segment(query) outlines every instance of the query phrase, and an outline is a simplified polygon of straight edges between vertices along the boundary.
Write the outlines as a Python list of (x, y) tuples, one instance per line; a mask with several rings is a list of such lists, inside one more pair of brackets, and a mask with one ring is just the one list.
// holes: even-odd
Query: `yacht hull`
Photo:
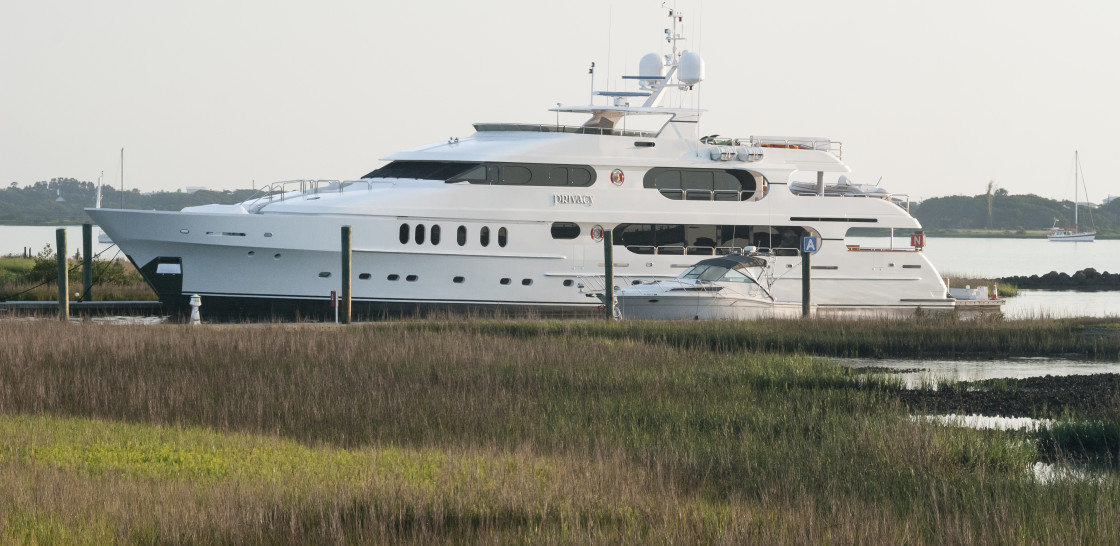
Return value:
[[(204, 316), (256, 317), (329, 316), (331, 291), (341, 291), (341, 227), (352, 226), (353, 238), (351, 293), (355, 317), (438, 311), (581, 316), (597, 313), (600, 303), (580, 291), (580, 278), (603, 274), (602, 244), (587, 236), (565, 242), (549, 236), (550, 221), (523, 222), (512, 228), (509, 246), (482, 248), (445, 241), (437, 245), (398, 241), (399, 216), (302, 214), (243, 214), (87, 209), (88, 213), (136, 265), (171, 314), (189, 314), (189, 296), (201, 295)], [(841, 245), (829, 245), (814, 258), (814, 264), (830, 264), (813, 276), (814, 301), (823, 309), (853, 306), (890, 309), (908, 298), (944, 298), (944, 284), (921, 252), (854, 252)], [(627, 284), (672, 279), (697, 256), (632, 254), (624, 247), (615, 247), (616, 274)], [(775, 300), (799, 301), (801, 286), (799, 256), (776, 258)], [(478, 231), (468, 218), (428, 218), (429, 225), (443, 224), (453, 234), (452, 226), (466, 223), (473, 238)]]
[(1058, 242), (1094, 242), (1096, 233), (1075, 233), (1073, 234), (1061, 234), (1057, 235), (1053, 234), (1048, 235), (1048, 240)]
[(776, 318), (796, 318), (802, 315), (802, 305), (796, 302), (775, 302), (720, 298), (658, 295), (654, 296), (621, 296), (617, 298), (622, 319), (649, 320), (754, 320)]

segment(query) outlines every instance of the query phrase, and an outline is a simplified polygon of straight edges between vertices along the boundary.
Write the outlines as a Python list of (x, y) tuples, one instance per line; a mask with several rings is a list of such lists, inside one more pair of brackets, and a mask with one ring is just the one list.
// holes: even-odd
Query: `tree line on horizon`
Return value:
[[(1005, 189), (989, 184), (987, 193), (973, 196), (959, 195), (929, 198), (911, 207), (911, 212), (922, 224), (925, 229), (953, 229), (1017, 231), (1050, 229), (1056, 218), (1061, 226), (1073, 225), (1073, 202), (1045, 198), (1032, 194), (1012, 195)], [(20, 187), (15, 181), (0, 191), (0, 224), (15, 225), (42, 225), (83, 223), (89, 220), (83, 209), (94, 206), (96, 195), (96, 183), (69, 178), (55, 178)], [(179, 210), (185, 207), (209, 204), (232, 204), (247, 200), (256, 192), (252, 189), (224, 190), (200, 190), (192, 193), (163, 191), (144, 194), (135, 189), (123, 193), (110, 185), (102, 185), (102, 206), (114, 208), (124, 208), (151, 210)], [(1090, 210), (1082, 205), (1079, 214), (1081, 227), (1088, 228), (1094, 226), (1101, 234), (1120, 232), (1120, 198)]]
[[(916, 209), (912, 206), (911, 211), (925, 229), (953, 229), (982, 230), (986, 229), (1017, 232), (1029, 230), (1049, 230), (1057, 219), (1059, 226), (1073, 226), (1073, 201), (1060, 201), (1031, 194), (1012, 195), (1002, 188), (993, 190), (990, 186), (986, 194), (971, 196), (958, 195), (928, 198), (921, 202)], [(1084, 229), (1095, 228), (1100, 234), (1120, 231), (1120, 198), (1107, 204), (1090, 209), (1083, 204), (1078, 207), (1078, 223)]]
[[(71, 178), (55, 178), (48, 181), (41, 181), (21, 187), (16, 181), (0, 191), (0, 224), (13, 225), (47, 225), (84, 223), (90, 220), (83, 209), (95, 206), (97, 183)], [(141, 193), (136, 189), (122, 192), (110, 185), (102, 184), (102, 206), (108, 208), (123, 208), (149, 210), (179, 210), (185, 207), (209, 204), (231, 204), (248, 200), (256, 191), (249, 189), (216, 191), (212, 190), (200, 190), (192, 193), (162, 191), (150, 193)]]

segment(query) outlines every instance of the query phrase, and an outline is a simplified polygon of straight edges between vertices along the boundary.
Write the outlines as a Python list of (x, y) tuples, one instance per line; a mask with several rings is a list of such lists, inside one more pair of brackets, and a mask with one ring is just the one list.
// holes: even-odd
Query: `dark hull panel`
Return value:
[[(352, 320), (359, 321), (377, 320), (402, 317), (437, 317), (441, 316), (495, 318), (531, 317), (536, 318), (587, 318), (601, 316), (602, 312), (597, 305), (577, 306), (543, 306), (496, 304), (363, 301), (351, 300)], [(303, 320), (334, 322), (335, 311), (328, 299), (298, 299), (203, 295), (201, 299), (200, 315), (203, 321), (237, 322), (242, 321), (280, 321)], [(165, 308), (174, 319), (185, 320), (191, 313), (189, 294), (167, 297), (160, 295)]]

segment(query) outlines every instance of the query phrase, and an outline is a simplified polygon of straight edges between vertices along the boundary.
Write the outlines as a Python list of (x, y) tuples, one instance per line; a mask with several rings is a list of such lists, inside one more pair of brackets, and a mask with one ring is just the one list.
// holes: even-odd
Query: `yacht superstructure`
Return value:
[[(267, 186), (258, 197), (239, 204), (190, 207), (177, 212), (87, 208), (88, 214), (128, 255), (169, 308), (182, 310), (192, 293), (201, 295), (207, 312), (239, 313), (326, 312), (329, 295), (341, 285), (340, 232), (343, 225), (353, 229), (352, 299), (356, 314), (435, 308), (531, 308), (546, 312), (593, 312), (599, 303), (581, 293), (577, 280), (603, 271), (602, 232), (613, 230), (615, 273), (637, 282), (671, 279), (703, 257), (732, 254), (753, 245), (774, 255), (774, 298), (799, 301), (801, 288), (799, 240), (809, 234), (823, 241), (812, 261), (814, 303), (822, 309), (876, 309), (950, 304), (942, 278), (917, 246), (868, 249), (844, 243), (851, 228), (921, 229), (902, 201), (883, 190), (854, 187), (843, 178), (828, 192), (824, 181), (848, 173), (838, 142), (825, 138), (701, 136), (697, 130), (702, 110), (661, 106), (669, 92), (686, 93), (704, 79), (704, 64), (697, 53), (677, 51), (679, 13), (669, 12), (675, 26), (665, 34), (673, 49), (668, 55), (649, 54), (640, 61), (637, 91), (597, 93), (612, 104), (553, 108), (557, 113), (588, 116), (583, 125), (478, 123), (472, 135), (392, 154), (387, 164), (353, 181), (288, 181)], [(666, 118), (657, 131), (626, 130), (625, 120), (651, 116)], [(794, 180), (815, 174), (817, 191)]]

